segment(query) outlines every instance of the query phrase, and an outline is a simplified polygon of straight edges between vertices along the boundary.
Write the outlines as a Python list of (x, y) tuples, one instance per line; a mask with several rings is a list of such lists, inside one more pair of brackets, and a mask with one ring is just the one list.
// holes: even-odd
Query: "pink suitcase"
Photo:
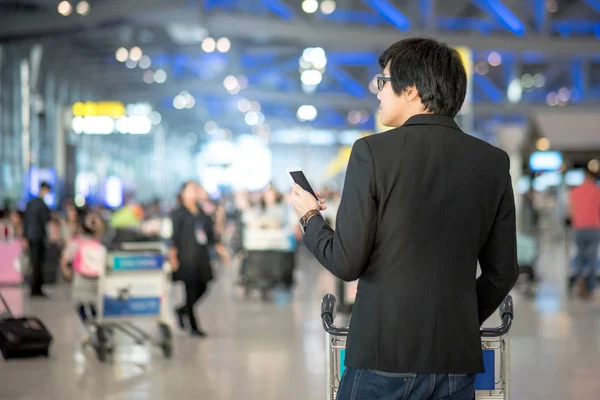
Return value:
[(15, 269), (15, 262), (20, 255), (23, 248), (21, 240), (20, 239), (4, 242), (0, 241), (0, 286), (5, 285), (16, 285), (21, 284), (23, 279), (21, 273)]

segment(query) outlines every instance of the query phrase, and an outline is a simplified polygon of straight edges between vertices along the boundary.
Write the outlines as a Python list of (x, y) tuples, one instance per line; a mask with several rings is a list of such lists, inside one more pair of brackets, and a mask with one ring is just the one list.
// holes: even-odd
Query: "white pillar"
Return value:
[(523, 156), (523, 147), (528, 133), (527, 126), (514, 124), (516, 125), (500, 125), (497, 129), (496, 134), (500, 148), (507, 152), (510, 158), (510, 172), (513, 186), (513, 190), (515, 194), (515, 201), (517, 224), (518, 229), (520, 226), (522, 203), (522, 196), (517, 193), (516, 185), (518, 181), (523, 175), (523, 165), (524, 161)]

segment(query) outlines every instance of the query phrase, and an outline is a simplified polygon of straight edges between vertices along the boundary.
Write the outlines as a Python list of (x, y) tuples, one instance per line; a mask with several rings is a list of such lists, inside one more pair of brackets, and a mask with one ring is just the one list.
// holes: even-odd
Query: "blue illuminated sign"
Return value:
[(116, 254), (112, 256), (112, 271), (125, 271), (148, 270), (162, 270), (164, 259), (161, 254)]
[(560, 170), (563, 164), (563, 157), (560, 152), (552, 151), (544, 151), (542, 152), (535, 152), (530, 156), (529, 163), (531, 171), (535, 172), (542, 171), (556, 171)]

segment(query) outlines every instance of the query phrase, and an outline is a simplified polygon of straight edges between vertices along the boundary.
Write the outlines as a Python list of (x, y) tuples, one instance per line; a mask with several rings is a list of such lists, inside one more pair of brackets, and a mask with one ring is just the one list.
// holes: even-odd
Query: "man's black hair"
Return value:
[(47, 190), (51, 191), (52, 189), (51, 185), (47, 182), (41, 182), (40, 185), (40, 190), (43, 189), (47, 189)]
[(439, 115), (455, 117), (461, 108), (466, 95), (467, 85), (467, 78), (464, 66), (458, 51), (445, 44), (429, 38), (411, 38), (397, 42), (388, 48), (379, 58), (379, 64), (383, 70), (389, 63), (392, 88), (397, 95), (401, 94), (409, 87), (415, 85), (426, 111)]

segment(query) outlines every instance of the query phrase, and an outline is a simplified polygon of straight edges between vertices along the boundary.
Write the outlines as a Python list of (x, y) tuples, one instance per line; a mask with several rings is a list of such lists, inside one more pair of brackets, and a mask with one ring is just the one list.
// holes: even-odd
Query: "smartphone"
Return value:
[(303, 172), (300, 168), (290, 168), (286, 170), (290, 176), (293, 182), (297, 184), (305, 190), (313, 195), (315, 199), (319, 200), (312, 188)]

